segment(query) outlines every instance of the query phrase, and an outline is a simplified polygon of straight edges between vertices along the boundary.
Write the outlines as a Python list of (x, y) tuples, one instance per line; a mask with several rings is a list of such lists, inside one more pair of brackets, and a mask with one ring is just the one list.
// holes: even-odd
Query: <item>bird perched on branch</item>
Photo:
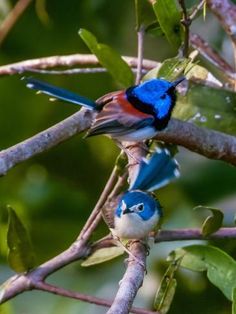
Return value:
[(27, 87), (41, 92), (55, 98), (86, 107), (87, 108), (98, 112), (86, 136), (92, 136), (102, 134), (107, 135), (119, 141), (135, 141), (137, 142), (152, 138), (160, 131), (166, 127), (170, 119), (176, 100), (176, 86), (186, 78), (182, 77), (173, 82), (162, 79), (152, 79), (135, 86), (129, 87), (128, 89), (109, 93), (100, 98), (95, 102), (87, 98), (58, 87), (49, 84), (39, 80), (31, 78), (26, 78)]
[(151, 192), (168, 184), (172, 180), (180, 175), (179, 172), (177, 161), (172, 157), (167, 149), (158, 149), (153, 154), (150, 159), (142, 159), (139, 168), (138, 174), (126, 193), (121, 198), (113, 214), (111, 214), (110, 210), (103, 209), (104, 217), (112, 232), (112, 234), (121, 239), (142, 239), (148, 236), (149, 232), (157, 225), (162, 215), (162, 208), (159, 202), (153, 193)]

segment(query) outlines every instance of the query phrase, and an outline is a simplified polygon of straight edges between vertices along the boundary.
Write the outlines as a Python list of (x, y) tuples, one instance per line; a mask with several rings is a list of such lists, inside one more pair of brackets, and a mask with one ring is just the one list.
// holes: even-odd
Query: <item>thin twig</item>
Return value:
[[(97, 216), (100, 212), (100, 210), (106, 201), (109, 195), (117, 180), (117, 168), (116, 165), (113, 169), (111, 174), (105, 186), (103, 191), (100, 196), (98, 200), (85, 225), (81, 231), (79, 236), (77, 240), (85, 238), (84, 237), (84, 235), (88, 229), (94, 221)], [(97, 219), (100, 220), (100, 218)]]
[(138, 59), (137, 65), (136, 82), (135, 82), (137, 86), (140, 83), (142, 75), (143, 59), (144, 40), (144, 33), (145, 35), (144, 27), (141, 25), (137, 33), (138, 43), (138, 55), (137, 59)]
[(188, 16), (188, 14), (185, 3), (185, 0), (179, 0), (179, 3), (182, 9), (183, 15), (183, 19), (182, 17), (181, 23), (183, 24), (184, 28), (184, 39), (183, 54), (186, 58), (188, 56), (189, 46), (189, 28), (191, 24), (191, 20)]
[(204, 4), (206, 1), (207, 0), (201, 0), (198, 5), (197, 5), (189, 16), (189, 18), (192, 22), (196, 16), (201, 9), (203, 8)]
[[(40, 265), (37, 268), (26, 274), (17, 274), (8, 279), (2, 286), (5, 289), (2, 289), (0, 304), (1, 304), (23, 292), (34, 289), (35, 284), (40, 283), (51, 274), (55, 272), (59, 269), (75, 261), (85, 257), (92, 253), (96, 249), (104, 247), (110, 247), (114, 246), (114, 242), (111, 237), (107, 237), (91, 246), (86, 245), (82, 240), (74, 242), (68, 249), (61, 253), (59, 255)], [(153, 234), (152, 237), (155, 236), (155, 242), (175, 241), (186, 240), (213, 240), (236, 239), (236, 227), (231, 228), (222, 228), (213, 234), (207, 237), (202, 236), (200, 229), (184, 229), (162, 230), (156, 235)]]
[[(89, 54), (72, 54), (74, 55), (60, 56), (55, 56), (33, 59), (25, 60), (11, 64), (0, 66), (0, 76), (4, 75), (21, 74), (28, 71), (27, 69), (48, 69), (56, 67), (71, 67), (75, 65), (91, 66), (95, 66), (99, 65), (99, 62), (95, 55)], [(150, 70), (161, 65), (158, 62), (144, 59), (143, 62), (143, 69)], [(124, 56), (122, 58), (133, 68), (137, 68), (137, 58)]]
[[(88, 295), (75, 292), (61, 288), (57, 287), (53, 285), (42, 282), (40, 282), (35, 284), (35, 288), (42, 291), (49, 292), (54, 294), (63, 296), (83, 301), (89, 303), (99, 305), (99, 306), (110, 307), (112, 303), (112, 301)], [(157, 314), (159, 313), (155, 311), (155, 312), (144, 309), (133, 307), (130, 311), (131, 313), (140, 314)]]
[[(27, 68), (26, 71), (29, 72), (42, 74), (59, 75), (67, 75), (86, 74), (102, 73), (106, 73), (109, 71), (105, 68), (99, 67), (94, 67), (92, 68), (76, 68), (65, 70), (45, 70), (41, 69)], [(131, 68), (131, 69), (134, 73), (138, 72), (136, 68)], [(146, 71), (148, 70), (142, 69), (142, 74), (144, 74), (148, 72)], [(21, 72), (17, 74), (21, 74), (23, 72)]]
[(209, 46), (209, 45), (202, 37), (197, 34), (190, 33), (190, 42), (192, 47), (198, 50), (201, 55), (208, 61), (218, 68), (218, 69), (223, 72), (221, 73), (233, 80), (236, 78), (236, 75), (234, 70), (217, 52)]
[(202, 230), (197, 228), (182, 229), (160, 230), (155, 236), (155, 243), (165, 242), (170, 241), (191, 240), (219, 240), (232, 239), (236, 239), (236, 227), (231, 227), (233, 228), (221, 228), (216, 232), (208, 236), (203, 236), (202, 234)]
[(226, 32), (231, 38), (231, 39), (236, 45), (236, 31), (235, 27), (236, 23), (236, 5), (231, 2), (232, 1), (226, 0), (206, 0), (207, 5), (209, 9), (213, 12), (218, 19), (222, 26)]
[(31, 0), (18, 0), (18, 1), (2, 23), (0, 27), (0, 45), (4, 40), (17, 21), (22, 14), (23, 14), (26, 9), (30, 4), (33, 1)]

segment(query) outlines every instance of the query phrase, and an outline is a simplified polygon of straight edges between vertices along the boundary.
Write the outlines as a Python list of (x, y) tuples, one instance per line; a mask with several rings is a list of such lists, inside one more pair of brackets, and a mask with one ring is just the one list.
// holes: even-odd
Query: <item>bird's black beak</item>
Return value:
[(173, 87), (175, 87), (179, 84), (186, 79), (183, 75), (182, 77), (181, 77), (176, 80), (172, 82)]
[(124, 208), (126, 209), (122, 212), (123, 214), (123, 215), (133, 212), (129, 209), (131, 208)]

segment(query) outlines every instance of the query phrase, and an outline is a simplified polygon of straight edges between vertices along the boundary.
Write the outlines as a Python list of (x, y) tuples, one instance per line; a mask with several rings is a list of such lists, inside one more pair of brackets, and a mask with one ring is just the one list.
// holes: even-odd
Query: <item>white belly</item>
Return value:
[(153, 216), (148, 220), (144, 221), (135, 213), (126, 214), (119, 217), (116, 216), (115, 219), (114, 224), (115, 222), (115, 227), (112, 231), (112, 233), (120, 238), (127, 239), (141, 239), (147, 237), (149, 232), (154, 228), (157, 223), (159, 219), (157, 212), (155, 212)]
[(127, 134), (118, 136), (116, 137), (112, 136), (113, 138), (117, 138), (120, 141), (126, 141), (130, 142), (131, 141), (135, 141), (137, 142), (152, 138), (153, 137), (157, 134), (156, 128), (148, 126), (141, 129), (135, 130), (137, 131), (131, 131), (129, 134), (127, 131)]

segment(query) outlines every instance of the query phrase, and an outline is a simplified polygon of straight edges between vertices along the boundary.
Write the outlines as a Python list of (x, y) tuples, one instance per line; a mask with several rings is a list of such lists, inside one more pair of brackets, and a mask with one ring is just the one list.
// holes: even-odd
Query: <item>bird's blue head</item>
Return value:
[(152, 218), (152, 217), (156, 212), (161, 218), (162, 214), (162, 209), (160, 203), (149, 193), (143, 192), (139, 190), (134, 190), (128, 192), (124, 194), (119, 203), (117, 209), (116, 207), (115, 215), (120, 218), (123, 215), (129, 214), (133, 213), (138, 215), (142, 220), (146, 221)]
[[(158, 121), (165, 120), (169, 120), (171, 112), (174, 106), (176, 101), (176, 97), (175, 88), (185, 78), (181, 78), (173, 82), (170, 82), (166, 80), (162, 79), (152, 79), (145, 82), (139, 85), (130, 88), (126, 90), (127, 99), (131, 102), (133, 106), (142, 111), (146, 113), (151, 113)], [(157, 128), (162, 129), (167, 125), (162, 125), (158, 122)]]

